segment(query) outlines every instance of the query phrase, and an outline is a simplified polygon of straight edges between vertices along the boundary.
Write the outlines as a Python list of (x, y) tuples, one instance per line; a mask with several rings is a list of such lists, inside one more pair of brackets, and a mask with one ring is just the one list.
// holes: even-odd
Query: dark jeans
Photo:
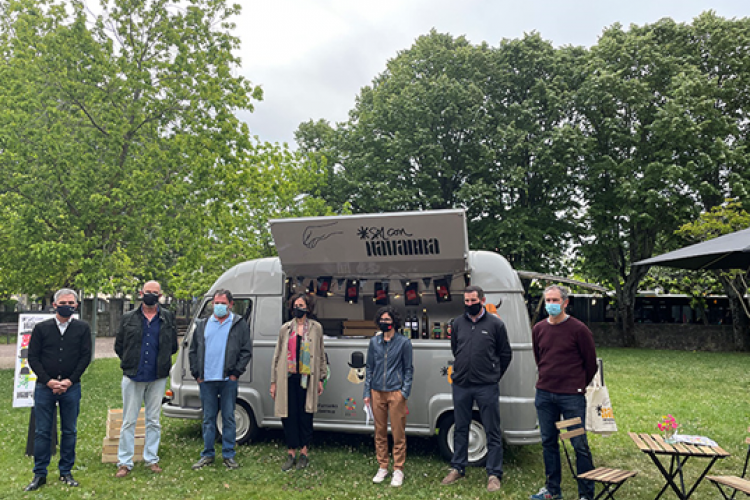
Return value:
[[(551, 495), (561, 494), (561, 462), (558, 437), (559, 432), (555, 425), (562, 415), (563, 419), (581, 418), (582, 424), (585, 428), (586, 403), (585, 394), (557, 394), (537, 389), (535, 401), (543, 447), (543, 456), (546, 478), (546, 486)], [(576, 463), (577, 475), (594, 469), (592, 455), (589, 448), (586, 434), (570, 439), (571, 443), (576, 455)], [(579, 497), (594, 499), (595, 485), (593, 481), (578, 480)]]
[(201, 453), (201, 457), (215, 457), (216, 427), (217, 415), (220, 408), (222, 417), (222, 458), (234, 458), (236, 454), (235, 449), (236, 433), (235, 410), (238, 386), (238, 381), (227, 380), (225, 381), (204, 381), (199, 386), (203, 412), (203, 422), (202, 427), (204, 442), (204, 449)]
[[(288, 417), (281, 419), (283, 426), (288, 449), (299, 449), (307, 446), (311, 443), (313, 432), (313, 413), (306, 413), (305, 408), (307, 389), (302, 388), (300, 384), (301, 376), (298, 374), (291, 374), (288, 379), (288, 390), (287, 411)], [(313, 386), (309, 390), (316, 390), (317, 386)], [(307, 382), (312, 384), (312, 378)]]
[(472, 419), (472, 410), (473, 402), (476, 401), (487, 438), (488, 453), (486, 467), (488, 476), (493, 475), (502, 480), (503, 450), (499, 406), (499, 386), (495, 384), (462, 387), (453, 383), (453, 395), (455, 426), (454, 435), (454, 451), (451, 466), (463, 474), (468, 463), (468, 446), (469, 430)]
[(65, 393), (56, 394), (44, 384), (36, 383), (34, 398), (35, 429), (34, 448), (34, 475), (47, 477), (47, 468), (51, 459), (51, 445), (52, 433), (58, 431), (53, 426), (53, 418), (58, 404), (60, 408), (60, 420), (61, 432), (59, 469), (60, 475), (66, 475), (70, 473), (75, 462), (75, 450), (77, 439), (77, 420), (80, 410), (81, 388), (79, 383), (72, 385)]

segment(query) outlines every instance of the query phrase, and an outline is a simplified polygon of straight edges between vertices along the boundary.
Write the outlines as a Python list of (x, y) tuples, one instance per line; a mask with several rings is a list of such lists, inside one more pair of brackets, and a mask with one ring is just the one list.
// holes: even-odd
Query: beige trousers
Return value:
[(391, 429), (394, 443), (393, 448), (394, 470), (403, 470), (406, 454), (406, 439), (405, 432), (407, 408), (406, 400), (399, 390), (389, 392), (372, 390), (371, 394), (373, 415), (375, 422), (375, 445), (377, 458), (380, 468), (387, 469), (389, 464), (388, 447), (388, 417), (390, 416)]

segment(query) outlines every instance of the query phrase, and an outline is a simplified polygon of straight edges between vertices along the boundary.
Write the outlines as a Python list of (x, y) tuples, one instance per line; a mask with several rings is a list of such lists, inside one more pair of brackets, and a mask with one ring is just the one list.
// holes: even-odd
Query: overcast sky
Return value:
[(472, 43), (486, 42), (496, 47), (501, 40), (519, 38), (526, 32), (536, 31), (555, 45), (594, 45), (604, 28), (618, 22), (624, 25), (652, 23), (664, 17), (687, 22), (709, 8), (726, 18), (750, 16), (750, 0), (377, 0), (235, 0), (244, 7), (241, 16), (236, 19), (238, 35), (241, 39), (242, 74), (264, 89), (264, 101), (256, 103), (254, 113), (241, 112), (240, 117), (248, 123), (252, 133), (264, 141), (287, 142), (295, 148), (293, 133), (301, 122), (311, 119), (325, 119), (333, 123), (345, 121), (359, 91), (384, 70), (387, 61), (411, 46), (416, 38), (432, 29), (455, 36), (465, 35)]

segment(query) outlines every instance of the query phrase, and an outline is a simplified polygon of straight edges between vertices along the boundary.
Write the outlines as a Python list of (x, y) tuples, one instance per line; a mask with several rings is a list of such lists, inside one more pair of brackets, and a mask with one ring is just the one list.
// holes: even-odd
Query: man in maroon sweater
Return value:
[[(546, 480), (545, 486), (537, 493), (530, 496), (530, 500), (547, 500), (562, 499), (561, 484), (561, 464), (558, 440), (558, 431), (555, 424), (558, 420), (579, 417), (585, 427), (586, 402), (585, 395), (587, 386), (596, 374), (597, 368), (596, 352), (592, 333), (582, 322), (564, 313), (568, 303), (568, 291), (564, 287), (553, 285), (544, 290), (545, 307), (549, 317), (536, 324), (533, 329), (533, 350), (538, 369), (538, 378), (535, 402), (542, 441)], [(576, 454), (577, 474), (581, 474), (594, 468), (586, 434), (570, 439)], [(577, 482), (581, 500), (590, 500), (594, 498), (594, 482), (581, 480)]]

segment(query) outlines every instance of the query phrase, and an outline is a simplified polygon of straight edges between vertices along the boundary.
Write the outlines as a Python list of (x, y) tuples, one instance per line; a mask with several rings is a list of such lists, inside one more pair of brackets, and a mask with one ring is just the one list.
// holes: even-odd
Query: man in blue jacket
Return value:
[(215, 462), (215, 451), (214, 447), (217, 415), (220, 408), (222, 416), (222, 453), (224, 465), (231, 470), (240, 467), (235, 459), (236, 424), (234, 416), (238, 387), (238, 379), (244, 373), (252, 355), (252, 348), (248, 324), (243, 318), (232, 313), (233, 297), (229, 290), (215, 290), (213, 301), (213, 316), (198, 322), (189, 350), (189, 359), (191, 375), (198, 381), (203, 411), (203, 427), (204, 449), (198, 462), (193, 465), (193, 469), (198, 470)]
[(502, 468), (503, 456), (499, 406), (499, 382), (511, 362), (512, 354), (505, 325), (500, 318), (487, 312), (484, 307), (486, 299), (480, 286), (468, 286), (464, 293), (465, 314), (454, 320), (451, 341), (451, 347), (454, 358), (452, 381), (455, 425), (454, 440), (454, 453), (451, 463), (451, 469), (441, 483), (445, 485), (452, 484), (464, 477), (465, 469), (468, 464), (468, 436), (474, 401), (478, 405), (481, 419), (487, 438), (488, 453), (486, 467), (488, 476), (487, 491), (494, 492), (499, 490), (503, 472)]
[(138, 308), (123, 315), (116, 334), (115, 351), (120, 359), (120, 364), (123, 374), (121, 385), (123, 404), (123, 416), (118, 449), (118, 469), (114, 477), (125, 478), (133, 468), (133, 457), (135, 449), (135, 429), (141, 405), (145, 404), (145, 418), (146, 424), (143, 456), (146, 467), (153, 473), (162, 473), (158, 453), (161, 434), (160, 418), (161, 406), (171, 365), (171, 356), (178, 350), (177, 331), (173, 314), (160, 306), (161, 286), (157, 281), (148, 281), (139, 293), (142, 303)]

